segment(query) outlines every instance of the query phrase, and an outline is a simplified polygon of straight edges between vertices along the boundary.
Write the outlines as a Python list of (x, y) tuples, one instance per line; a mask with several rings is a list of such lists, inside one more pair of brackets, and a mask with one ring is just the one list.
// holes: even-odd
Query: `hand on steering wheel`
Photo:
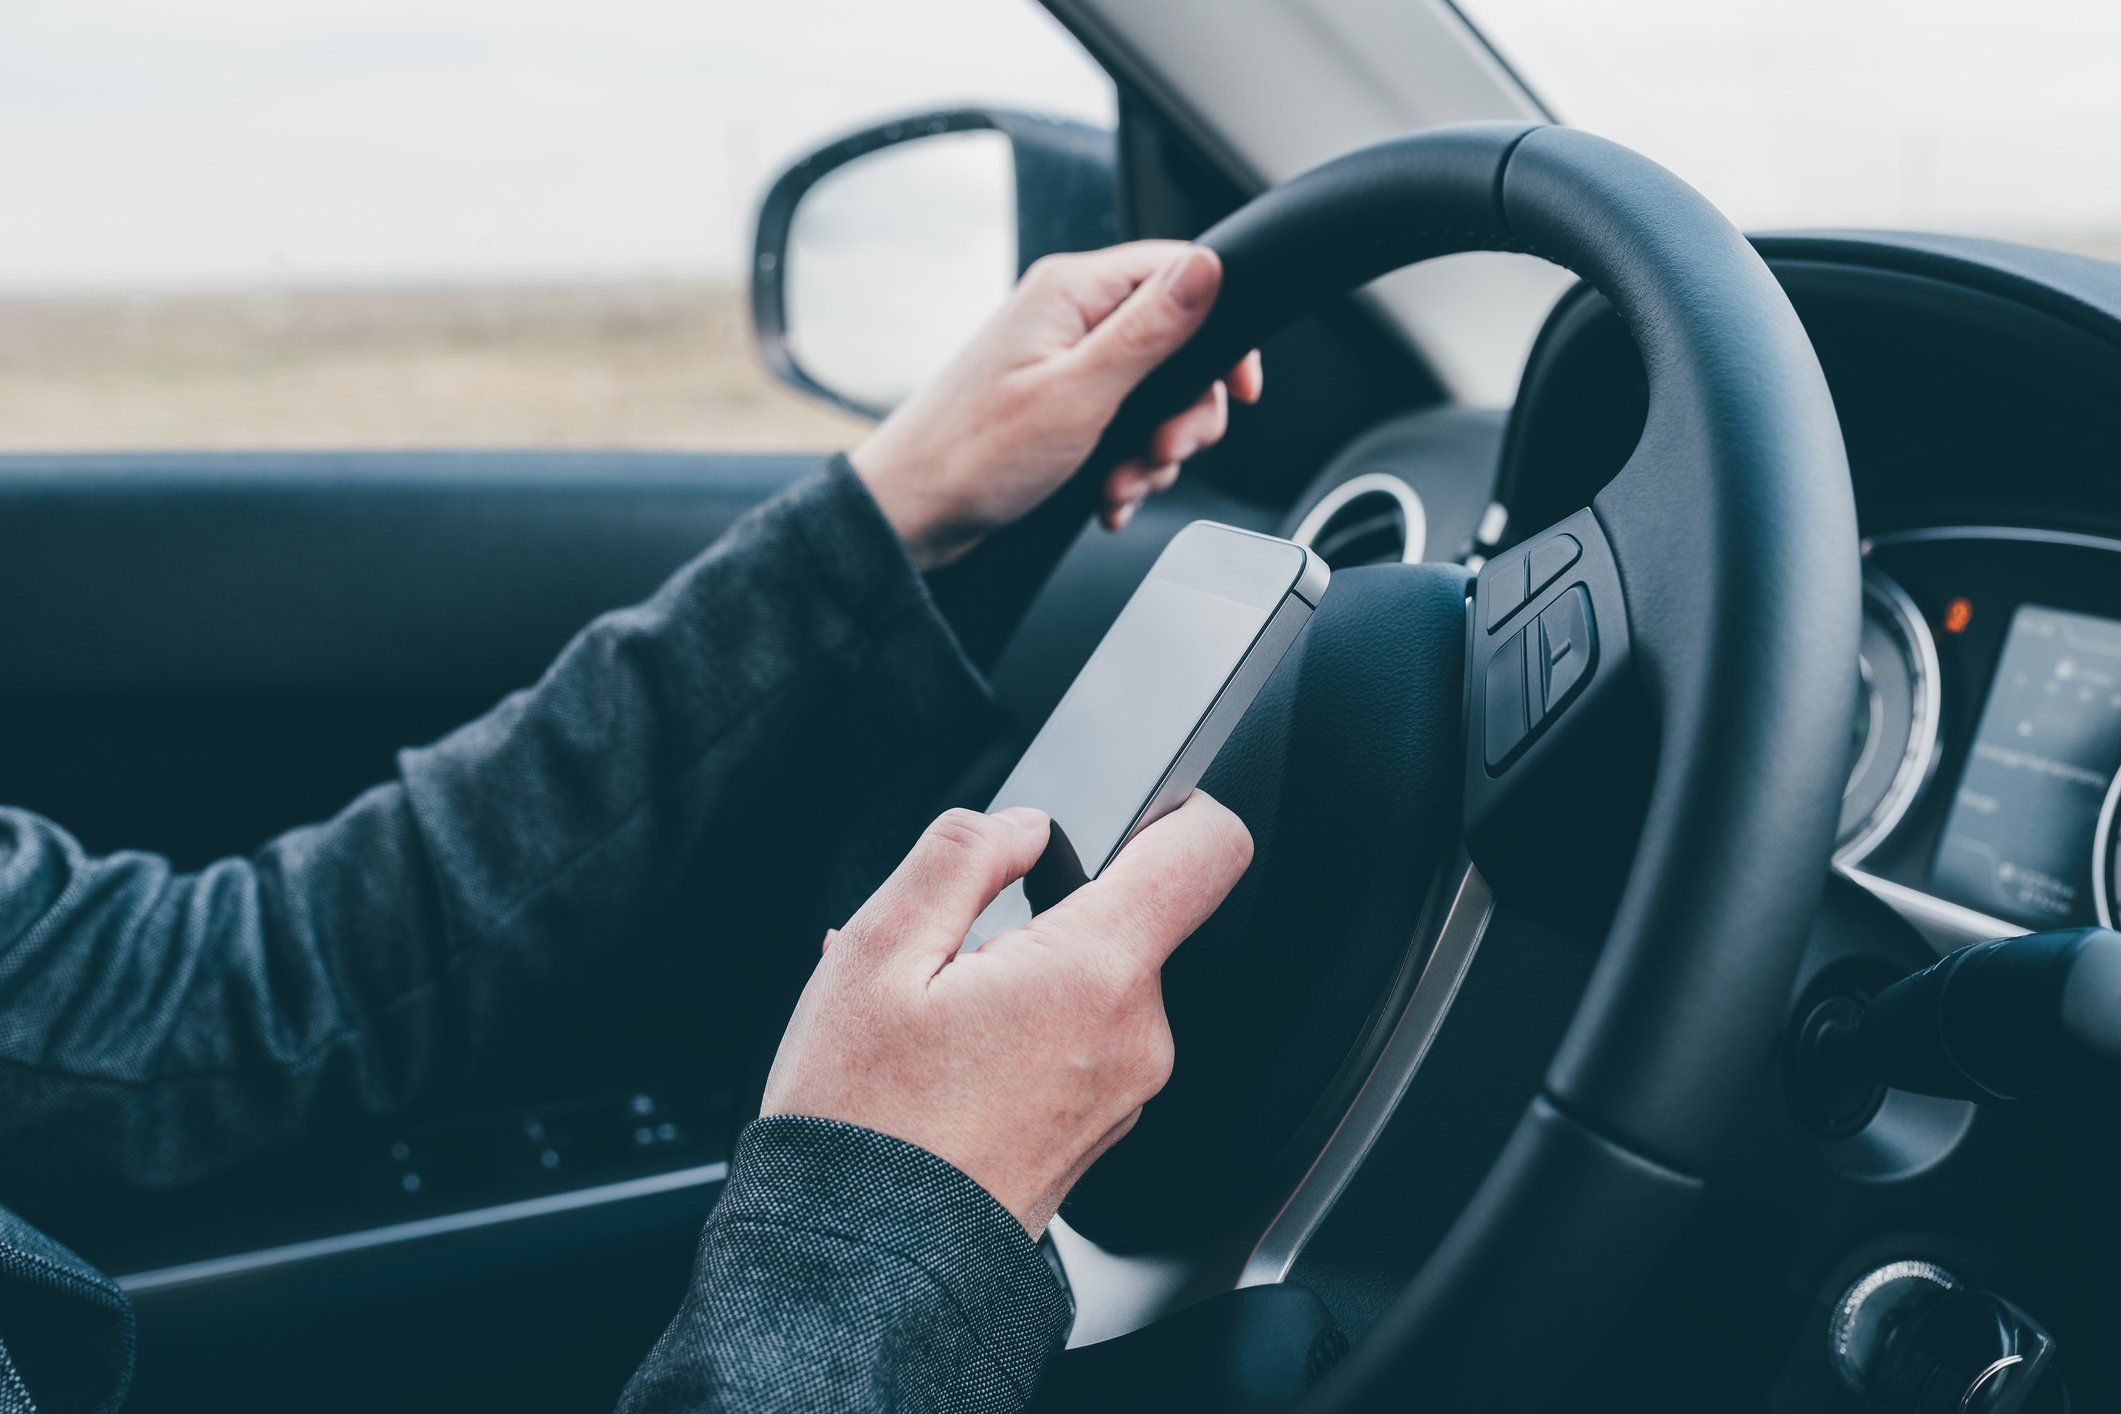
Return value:
[[(1091, 455), (1119, 407), (1145, 375), (1185, 343), (1208, 317), (1220, 287), (1223, 268), (1213, 251), (1179, 242), (1147, 240), (1089, 253), (1049, 256), (1033, 264), (1001, 310), (951, 363), (849, 454), (850, 460), (922, 570), (936, 568), (963, 556), (990, 532), (1025, 516), (1061, 486)], [(1219, 441), (1227, 430), (1229, 399), (1256, 403), (1264, 387), (1261, 360), (1254, 350), (1243, 354), (1184, 408), (1166, 417), (1130, 456), (1103, 477), (1099, 517), (1110, 531), (1122, 528), (1146, 498), (1175, 484), (1183, 461)]]

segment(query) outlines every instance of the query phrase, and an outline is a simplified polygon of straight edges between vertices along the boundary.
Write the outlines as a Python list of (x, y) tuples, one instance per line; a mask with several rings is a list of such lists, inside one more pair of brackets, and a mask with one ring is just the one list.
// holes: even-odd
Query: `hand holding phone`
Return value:
[(1316, 555), (1292, 542), (1201, 520), (1180, 531), (1166, 547), (988, 807), (1032, 806), (1046, 812), (1052, 823), (1048, 849), (1024, 881), (1007, 889), (980, 916), (966, 940), (967, 949), (1025, 922), (1101, 872), (1136, 833), (1184, 801), (1311, 615), (1328, 582), (1329, 570)]

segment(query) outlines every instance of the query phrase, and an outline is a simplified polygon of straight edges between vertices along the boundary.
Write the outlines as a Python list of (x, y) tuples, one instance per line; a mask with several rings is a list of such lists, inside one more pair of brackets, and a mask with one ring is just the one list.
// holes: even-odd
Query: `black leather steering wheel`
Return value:
[[(1609, 918), (1602, 946), (1542, 1082), (1474, 1194), (1414, 1278), (1313, 1403), (1322, 1411), (1373, 1407), (1385, 1397), (1434, 1409), (1533, 1408), (1554, 1396), (1664, 1254), (1698, 1194), (1740, 1093), (1769, 1057), (1804, 933), (1826, 874), (1854, 705), (1860, 594), (1855, 512), (1838, 424), (1818, 363), (1786, 297), (1750, 245), (1703, 197), (1651, 161), (1590, 135), (1557, 127), (1483, 124), (1433, 130), (1350, 154), (1262, 195), (1203, 235), (1227, 267), (1222, 296), (1204, 330), (1136, 393), (1107, 443), (1120, 448), (1299, 312), (1399, 267), (1457, 251), (1525, 251), (1572, 270), (1607, 296), (1639, 345), (1651, 389), (1646, 433), (1623, 471), (1586, 507), (1485, 565), (1464, 608), (1417, 626), (1426, 635), (1461, 635), (1413, 662), (1464, 654), (1459, 720), (1432, 750), (1459, 750), (1465, 847), (1498, 895)], [(1094, 463), (1060, 500), (1017, 532), (1010, 555), (1049, 556), (1078, 529), (1102, 464)], [(1360, 632), (1393, 633), (1373, 612)]]

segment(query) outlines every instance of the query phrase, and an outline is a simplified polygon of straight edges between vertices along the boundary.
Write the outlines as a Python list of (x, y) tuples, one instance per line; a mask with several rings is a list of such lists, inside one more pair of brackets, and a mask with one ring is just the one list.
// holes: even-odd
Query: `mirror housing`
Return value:
[[(970, 108), (907, 117), (844, 136), (799, 159), (775, 180), (759, 210), (754, 246), (751, 311), (758, 351), (770, 373), (797, 390), (858, 415), (879, 418), (936, 371), (1005, 297), (1022, 271), (1043, 255), (1102, 247), (1118, 239), (1116, 138), (1112, 131), (1081, 122), (1004, 109)], [(803, 311), (833, 302), (866, 301), (873, 318), (841, 318), (839, 328)]]

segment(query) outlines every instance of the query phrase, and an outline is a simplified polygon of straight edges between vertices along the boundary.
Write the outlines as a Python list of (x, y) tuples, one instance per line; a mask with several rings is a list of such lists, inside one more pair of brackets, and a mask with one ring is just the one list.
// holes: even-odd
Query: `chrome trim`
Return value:
[(2102, 927), (2115, 928), (2111, 879), (2114, 871), (2115, 827), (2117, 804), (2121, 804), (2121, 771), (2117, 773), (2104, 799), (2094, 834), (2093, 889), (2096, 918)]
[(1226, 1288), (1231, 1263), (1213, 1261), (1203, 1255), (1173, 1252), (1113, 1253), (1073, 1229), (1063, 1218), (1056, 1217), (1046, 1229), (1061, 1260), (1077, 1312), (1065, 1344), (1070, 1348), (1099, 1343), (1146, 1327), (1195, 1298)]
[(1999, 1358), (1986, 1367), (1974, 1380), (1962, 1396), (1958, 1407), (1964, 1411), (1974, 1408), (1974, 1399), (1982, 1392), (1982, 1387), (2005, 1370), (2024, 1362), (2025, 1356), (2013, 1353)]
[(1305, 514), (1289, 538), (1297, 544), (1310, 548), (1332, 518), (1347, 507), (1368, 496), (1384, 496), (1395, 502), (1400, 510), (1404, 529), (1400, 563), (1420, 563), (1426, 550), (1427, 528), (1425, 507), (1418, 493), (1400, 477), (1387, 472), (1370, 472), (1349, 479), (1331, 488)]
[(726, 1180), (730, 1166), (725, 1162), (714, 1163), (583, 1189), (184, 1264), (117, 1277), (118, 1284), (131, 1297), (337, 1256), (542, 1218), (561, 1213), (600, 1207), (684, 1190), (708, 1187)]
[(1896, 829), (1930, 781), (1939, 761), (1937, 747), (1941, 717), (1941, 671), (1935, 640), (1916, 605), (1899, 584), (1881, 570), (1865, 566), (1862, 592), (1867, 603), (1875, 603), (1898, 627), (1914, 658), (1915, 720), (1906, 749), (1885, 794), (1859, 832), (1835, 852), (1835, 861), (1852, 865), (1865, 857)]
[[(1861, 1276), (1844, 1291), (1830, 1316), (1828, 1337), (1831, 1359), (1844, 1384), (1854, 1393), (1865, 1393), (1868, 1373), (1859, 1362), (1858, 1327), (1870, 1303), (1886, 1288), (1904, 1282), (1924, 1282), (1948, 1292), (1959, 1290), (1961, 1283), (1947, 1270), (1931, 1261), (1910, 1258), (1888, 1262)], [(1871, 1325), (1879, 1324), (1879, 1313), (1871, 1313)]]
[(1434, 937), (1420, 973), (1370, 1073), (1319, 1155), (1260, 1237), (1248, 1228), (1202, 1242), (1192, 1249), (1124, 1253), (1109, 1251), (1058, 1218), (1048, 1227), (1076, 1304), (1076, 1319), (1067, 1341), (1071, 1348), (1111, 1339), (1144, 1327), (1193, 1301), (1240, 1286), (1277, 1282), (1328, 1213), (1390, 1117), (1439, 1028), (1492, 913), (1493, 899), (1483, 878), (1468, 864), (1439, 878), (1410, 949)]
[(1922, 932), (1941, 955), (1971, 943), (2025, 935), (2028, 929), (1846, 864), (1834, 866), (1845, 877), (1872, 893)]
[(1493, 894), (1476, 868), (1466, 866), (1421, 973), (1373, 1069), (1318, 1156), (1253, 1249), (1236, 1284), (1242, 1287), (1282, 1281), (1356, 1174), (1394, 1113), (1437, 1035), (1471, 963), (1493, 912)]

